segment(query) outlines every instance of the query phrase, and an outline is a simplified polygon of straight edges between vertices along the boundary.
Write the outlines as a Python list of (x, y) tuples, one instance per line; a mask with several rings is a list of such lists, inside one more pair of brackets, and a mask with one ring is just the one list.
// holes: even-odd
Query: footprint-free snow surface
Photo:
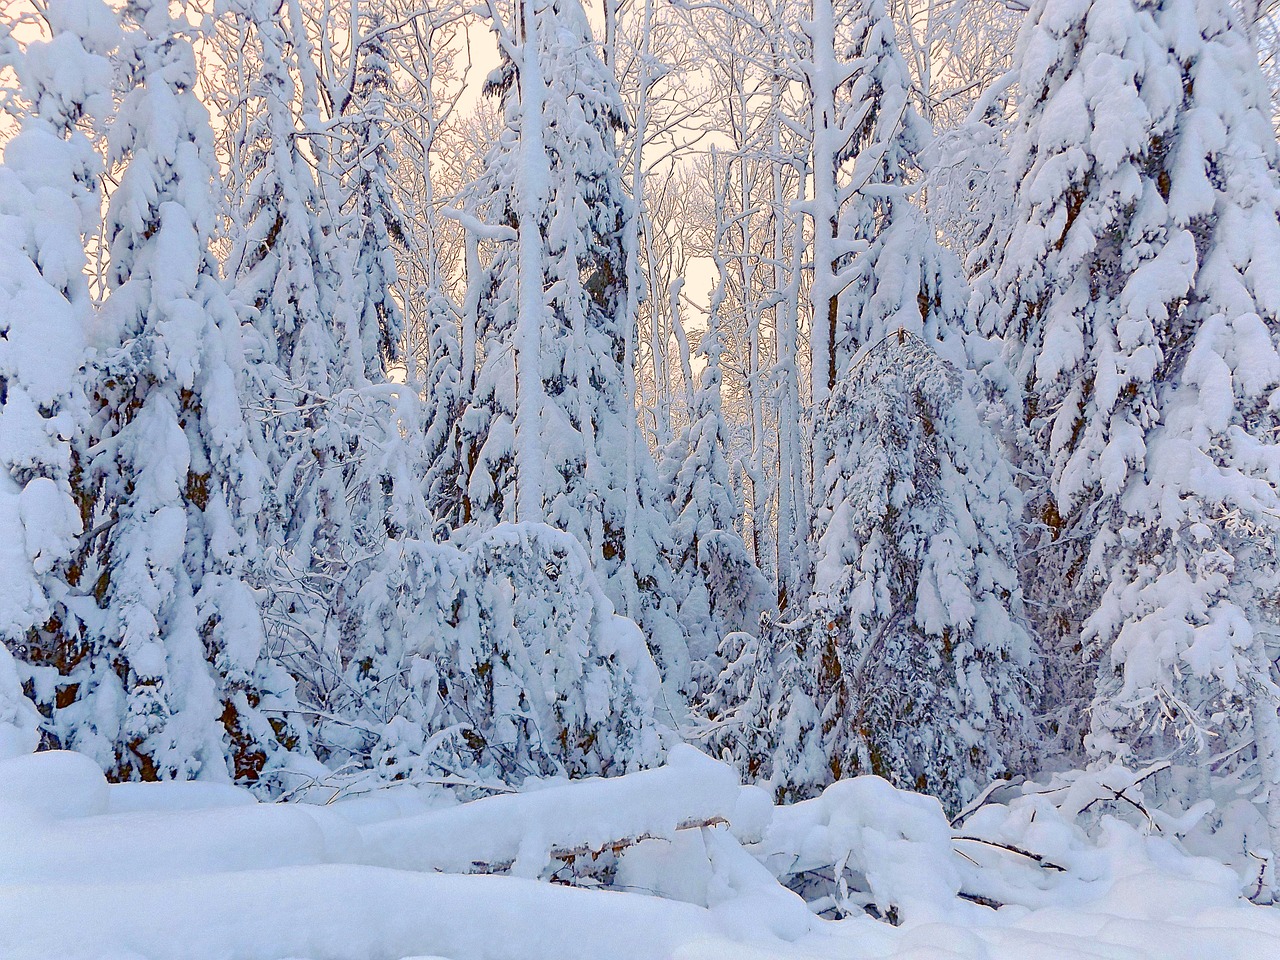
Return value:
[(775, 808), (758, 788), (741, 786), (730, 768), (682, 746), (663, 768), (611, 780), (548, 783), (538, 789), (459, 803), (437, 788), (403, 786), (329, 802), (261, 803), (237, 788), (201, 783), (108, 785), (90, 760), (70, 752), (38, 754), (0, 762), (0, 958), (206, 958), (210, 959), (501, 958), (532, 960), (821, 958), (1207, 960), (1280, 958), (1280, 909), (1250, 903), (1247, 872), (1187, 853), (1178, 836), (1196, 819), (1125, 822), (1117, 815), (1092, 816), (1087, 830), (1061, 796), (1026, 794), (981, 808), (953, 827), (935, 802), (868, 777), (838, 783), (815, 801)]

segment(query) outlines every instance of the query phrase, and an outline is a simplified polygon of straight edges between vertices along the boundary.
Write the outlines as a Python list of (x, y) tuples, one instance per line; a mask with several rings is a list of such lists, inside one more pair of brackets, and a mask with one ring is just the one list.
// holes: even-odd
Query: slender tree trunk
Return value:
[(546, 453), (542, 443), (543, 387), (541, 376), (541, 322), (546, 309), (544, 288), (543, 245), (539, 221), (549, 182), (549, 168), (543, 136), (545, 89), (539, 58), (538, 23), (535, 0), (522, 0), (524, 34), (521, 48), (518, 78), (521, 114), (520, 146), (522, 185), (518, 193), (518, 314), (515, 335), (517, 391), (515, 420), (516, 520), (535, 523), (545, 519), (541, 471)]
[(1251, 692), (1251, 716), (1262, 783), (1263, 802), (1271, 853), (1263, 878), (1264, 888), (1275, 895), (1280, 889), (1275, 861), (1280, 855), (1280, 704), (1276, 696), (1272, 665), (1266, 649), (1266, 641), (1263, 632), (1255, 627), (1250, 653), (1260, 681)]
[[(833, 0), (812, 0), (812, 19), (809, 25), (812, 63), (810, 75), (812, 140), (811, 148), (813, 192), (810, 206), (813, 225), (812, 255), (813, 271), (810, 293), (810, 405), (814, 418), (825, 403), (836, 380), (834, 344), (838, 297), (836, 289), (834, 243), (838, 229), (838, 213), (836, 172), (839, 143), (835, 101), (836, 63)], [(813, 504), (819, 501), (818, 492), (829, 454), (815, 432), (812, 453)]]

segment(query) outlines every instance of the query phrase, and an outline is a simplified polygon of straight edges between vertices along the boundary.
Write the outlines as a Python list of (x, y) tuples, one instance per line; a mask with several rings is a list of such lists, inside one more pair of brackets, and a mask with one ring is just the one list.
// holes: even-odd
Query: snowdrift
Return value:
[(741, 786), (731, 768), (682, 745), (659, 768), (612, 779), (540, 782), (526, 791), (456, 804), (420, 788), (399, 787), (327, 804), (263, 803), (238, 788), (197, 782), (108, 785), (93, 762), (75, 753), (47, 752), (0, 761), (0, 958), (338, 960), (440, 957), (462, 960), (486, 958), (904, 958), (939, 960), (1082, 958), (1185, 960), (1280, 957), (1280, 912), (1247, 901), (1248, 878), (1216, 861), (1190, 855), (1178, 839), (1200, 815), (1136, 825), (1093, 804), (1087, 830), (1078, 816), (1088, 781), (1038, 793), (1011, 787), (952, 826), (935, 800), (895, 789), (876, 777), (841, 781), (812, 801), (776, 808), (761, 789)]

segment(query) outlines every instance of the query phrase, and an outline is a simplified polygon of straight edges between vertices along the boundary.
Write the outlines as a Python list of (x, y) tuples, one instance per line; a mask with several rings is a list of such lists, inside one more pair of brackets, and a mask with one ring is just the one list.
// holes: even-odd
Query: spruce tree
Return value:
[[(1057, 596), (1046, 597), (1063, 658), (1082, 647), (1094, 669), (1089, 753), (1136, 762), (1172, 756), (1207, 771), (1210, 756), (1242, 746), (1235, 763), (1258, 763), (1274, 848), (1280, 849), (1280, 743), (1273, 662), (1265, 641), (1274, 615), (1277, 452), (1272, 398), (1280, 379), (1275, 340), (1280, 289), (1267, 263), (1280, 239), (1276, 144), (1269, 122), (1267, 94), (1246, 37), (1226, 1), (1128, 0), (1074, 4), (1045, 0), (1033, 8), (1020, 50), (1022, 93), (1012, 158), (1019, 177), (1018, 225), (989, 281), (987, 299), (1026, 393), (1024, 447), (1027, 466), (1043, 477), (1045, 493), (1033, 502), (1043, 530), (1040, 553)], [(1089, 702), (1088, 687), (1076, 692), (1076, 711)]]
[(195, 96), (196, 62), (185, 22), (173, 20), (165, 2), (133, 0), (123, 9), (127, 27), (121, 65), (128, 88), (111, 132), (111, 157), (121, 171), (107, 214), (110, 292), (103, 308), (104, 342), (92, 374), (95, 452), (90, 468), (96, 536), (88, 572), (100, 610), (86, 632), (92, 651), (110, 664), (92, 689), (97, 739), (85, 745), (115, 778), (207, 778), (256, 782), (295, 740), (283, 713), (293, 705), (293, 681), (265, 656), (261, 611), (245, 578), (260, 550), (254, 519), (263, 506), (263, 465), (255, 454), (238, 379), (246, 367), (239, 324), (209, 250), (219, 179), (207, 114)]
[[(230, 6), (256, 43), (257, 71), (249, 90), (250, 119), (238, 154), (244, 157), (246, 193), (239, 210), (226, 270), (234, 281), (235, 300), (256, 333), (246, 344), (258, 353), (249, 387), (258, 415), (266, 425), (267, 450), (263, 458), (277, 477), (292, 454), (299, 430), (315, 427), (315, 406), (327, 393), (333, 347), (323, 336), (333, 312), (337, 278), (330, 262), (326, 226), (312, 170), (301, 148), (302, 134), (293, 114), (296, 91), (292, 78), (293, 53), (270, 0), (235, 0)], [(265, 522), (280, 521), (278, 504)]]
[(616, 607), (642, 624), (667, 677), (682, 687), (689, 670), (685, 636), (675, 617), (663, 512), (657, 502), (653, 459), (635, 437), (635, 412), (624, 367), (633, 318), (627, 315), (625, 227), (634, 210), (622, 187), (614, 139), (625, 118), (615, 82), (598, 56), (583, 9), (576, 0), (520, 4), (519, 42), (499, 23), (506, 58), (489, 83), (502, 99), (507, 127), (486, 159), (486, 170), (470, 198), (483, 239), (495, 245), (477, 308), (481, 361), (472, 398), (460, 421), (464, 462), (463, 519), (468, 529), (481, 533), (501, 521), (545, 522), (578, 538)]
[(955, 318), (966, 293), (958, 280), (958, 270), (927, 233), (915, 195), (925, 174), (920, 154), (932, 140), (932, 130), (911, 104), (911, 77), (896, 40), (893, 22), (881, 0), (859, 0), (848, 18), (849, 50), (844, 66), (850, 77), (840, 96), (841, 134), (848, 139), (843, 151), (843, 175), (837, 184), (839, 241), (845, 248), (838, 257), (840, 291), (833, 313), (831, 370), (836, 383), (845, 380), (855, 355), (899, 326), (922, 332), (931, 341), (945, 335), (936, 327), (940, 314)]
[(769, 585), (754, 563), (738, 531), (742, 513), (731, 482), (728, 454), (730, 439), (721, 404), (721, 356), (719, 317), (724, 297), (723, 277), (713, 293), (707, 328), (697, 348), (704, 361), (688, 422), (664, 451), (660, 467), (662, 496), (676, 517), (671, 527), (674, 587), (680, 618), (689, 636), (691, 665), (705, 693), (714, 683), (720, 665), (715, 658), (718, 645), (731, 633), (756, 630), (760, 614), (769, 608)]
[(387, 367), (401, 358), (404, 320), (392, 291), (398, 280), (394, 247), (405, 243), (404, 219), (390, 183), (397, 169), (391, 153), (388, 101), (393, 86), (385, 24), (380, 14), (372, 13), (360, 19), (362, 41), (354, 54), (354, 83), (346, 114), (342, 118), (342, 207), (351, 255), (349, 298), (356, 328), (346, 334), (359, 336), (364, 377), (375, 383), (384, 380)]
[(86, 277), (85, 240), (99, 224), (101, 159), (90, 137), (95, 123), (110, 110), (111, 53), (120, 37), (112, 12), (96, 0), (55, 0), (43, 11), (51, 36), (22, 44), (0, 23), (0, 64), (12, 66), (19, 84), (14, 105), (20, 129), (5, 147), (0, 173), (0, 553), (4, 553), (0, 590), (0, 639), (17, 657), (20, 674), (43, 711), (43, 727), (48, 743), (70, 745), (91, 734), (92, 722), (82, 704), (91, 673), (102, 669), (83, 640), (75, 595), (80, 588), (79, 537), (83, 528), (80, 500), (88, 409), (81, 379), (93, 309)]
[(951, 808), (959, 807), (992, 780), (1008, 772), (1025, 770), (1032, 759), (1035, 647), (1021, 619), (1021, 593), (1014, 561), (1014, 527), (1022, 505), (1002, 450), (982, 422), (971, 392), (973, 383), (917, 335), (900, 328), (867, 349), (832, 395), (819, 427), (832, 453), (817, 513), (812, 636), (808, 653), (827, 771), (801, 771), (816, 785), (856, 773), (876, 773), (903, 787), (935, 795)]
[(941, 247), (914, 198), (926, 172), (920, 155), (932, 133), (910, 104), (911, 81), (883, 3), (868, 0), (854, 5), (841, 22), (850, 42), (838, 101), (834, 237), (838, 294), (829, 305), (831, 395), (815, 413), (813, 504), (811, 635), (780, 635), (770, 655), (803, 663), (803, 676), (779, 692), (775, 713), (785, 717), (771, 776), (781, 795), (803, 796), (842, 776), (871, 771), (957, 806), (1001, 772), (1026, 765), (1031, 738), (1033, 641), (1021, 623), (1021, 593), (1013, 561), (1013, 528), (1022, 506), (1012, 472), (978, 412), (978, 400), (988, 389), (973, 371), (985, 364), (990, 349), (968, 331), (967, 292), (956, 259)]
[(426, 508), (442, 536), (463, 526), (462, 469), (459, 428), (459, 421), (466, 404), (462, 380), (462, 360), (456, 315), (444, 292), (430, 288), (425, 294), (427, 300), (424, 309), (428, 327), (427, 334), (428, 355), (425, 361), (425, 382), (423, 392), (428, 406), (423, 441), (426, 468), (423, 483)]

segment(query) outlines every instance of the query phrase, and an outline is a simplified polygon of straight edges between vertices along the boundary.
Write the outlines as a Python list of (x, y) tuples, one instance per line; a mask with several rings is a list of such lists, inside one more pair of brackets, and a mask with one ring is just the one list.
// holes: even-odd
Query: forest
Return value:
[[(1280, 3), (1267, 0), (576, 0), (0, 0), (0, 957), (743, 957), (1280, 957), (1280, 300)], [(122, 887), (167, 908), (164, 919), (115, 912)]]

